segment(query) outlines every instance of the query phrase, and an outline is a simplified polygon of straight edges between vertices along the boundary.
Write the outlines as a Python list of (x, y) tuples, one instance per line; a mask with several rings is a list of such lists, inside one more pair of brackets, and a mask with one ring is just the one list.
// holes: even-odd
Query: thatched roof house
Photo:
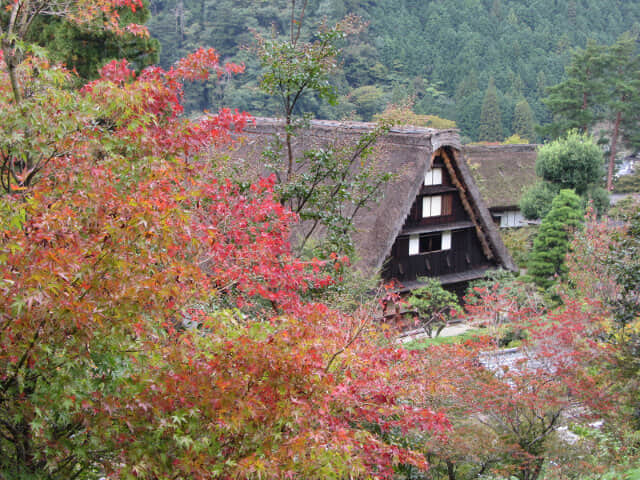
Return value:
[(538, 181), (535, 171), (535, 165), (537, 154), (537, 145), (529, 144), (521, 145), (499, 145), (495, 146), (477, 145), (466, 145), (463, 149), (463, 153), (481, 193), (493, 216), (497, 218), (502, 226), (518, 226), (525, 221), (519, 213), (519, 201), (524, 191)]
[[(501, 267), (509, 269), (515, 268), (489, 212), (483, 201), (469, 169), (460, 152), (461, 146), (457, 130), (437, 130), (428, 128), (407, 126), (394, 128), (379, 139), (374, 155), (377, 168), (394, 173), (393, 178), (382, 187), (377, 202), (371, 202), (354, 217), (355, 231), (353, 238), (357, 255), (356, 267), (367, 273), (379, 272), (386, 263), (385, 271), (388, 277), (399, 277), (389, 269), (399, 238), (414, 239), (421, 235), (433, 235), (439, 231), (469, 230), (482, 251), (482, 266), (489, 268)], [(310, 127), (295, 137), (294, 150), (299, 153), (309, 148), (325, 145), (354, 145), (363, 134), (373, 130), (375, 124), (356, 122), (312, 121)], [(232, 155), (235, 163), (252, 176), (264, 173), (261, 161), (261, 153), (274, 135), (284, 136), (282, 120), (257, 118), (255, 125), (247, 126), (236, 150)], [(451, 191), (457, 195), (452, 208), (458, 207), (462, 213), (425, 218), (421, 225), (409, 221), (418, 198), (425, 193), (425, 178), (437, 162), (444, 171), (445, 184), (428, 187), (439, 197), (438, 202)], [(428, 271), (421, 274), (412, 270), (412, 274), (398, 279), (406, 283), (416, 280), (416, 275), (429, 275)], [(465, 253), (450, 245), (447, 254), (464, 257)], [(411, 254), (415, 258), (435, 255), (435, 250), (428, 253)], [(435, 268), (433, 276), (444, 277), (447, 272)], [(453, 266), (451, 257), (447, 263)], [(468, 269), (474, 266), (466, 262)]]

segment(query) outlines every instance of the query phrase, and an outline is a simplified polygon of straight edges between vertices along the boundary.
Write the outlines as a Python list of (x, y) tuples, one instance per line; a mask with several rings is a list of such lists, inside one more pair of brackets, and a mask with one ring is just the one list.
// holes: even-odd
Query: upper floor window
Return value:
[(426, 172), (425, 177), (424, 186), (436, 185), (442, 185), (442, 168), (432, 168)]
[(453, 200), (453, 195), (448, 193), (443, 195), (426, 196), (422, 197), (422, 218), (451, 215), (453, 206), (452, 204)]
[(441, 194), (436, 196), (427, 196), (423, 197), (422, 212), (423, 218), (430, 217), (438, 216), (442, 215), (442, 198)]

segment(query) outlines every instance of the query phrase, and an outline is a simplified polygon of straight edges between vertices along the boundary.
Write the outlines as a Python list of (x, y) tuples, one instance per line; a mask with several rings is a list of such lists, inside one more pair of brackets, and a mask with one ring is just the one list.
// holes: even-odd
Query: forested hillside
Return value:
[[(529, 106), (537, 123), (548, 122), (549, 114), (540, 99), (546, 87), (560, 82), (573, 47), (584, 47), (588, 38), (602, 44), (611, 44), (625, 31), (640, 32), (640, 3), (617, 0), (451, 0), (445, 1), (409, 0), (310, 0), (306, 12), (305, 29), (312, 30), (326, 17), (328, 23), (334, 23), (349, 12), (358, 13), (369, 25), (361, 34), (349, 38), (343, 53), (343, 68), (334, 80), (342, 99), (337, 107), (329, 107), (307, 99), (302, 105), (303, 109), (324, 118), (350, 118), (368, 120), (390, 103), (399, 103), (412, 95), (416, 113), (436, 115), (454, 120), (469, 139), (494, 140), (481, 131), (481, 109), (486, 97), (497, 98), (500, 118), (488, 118), (493, 124), (502, 124), (502, 139), (522, 129), (515, 107), (526, 116)], [(274, 114), (275, 105), (258, 91), (259, 66), (253, 53), (245, 48), (253, 43), (252, 29), (267, 34), (273, 27), (280, 35), (288, 24), (289, 0), (151, 0), (150, 32), (162, 43), (161, 64), (166, 67), (195, 47), (203, 45), (216, 47), (225, 59), (246, 62), (247, 72), (235, 81), (199, 85), (188, 92), (187, 105), (190, 110), (214, 109), (224, 104), (247, 110), (254, 114)], [(496, 94), (489, 87), (493, 77)]]

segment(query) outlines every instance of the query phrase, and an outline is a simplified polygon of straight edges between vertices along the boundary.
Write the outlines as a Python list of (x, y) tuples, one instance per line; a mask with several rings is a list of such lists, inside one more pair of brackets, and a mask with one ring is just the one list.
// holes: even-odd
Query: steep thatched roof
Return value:
[[(473, 199), (475, 216), (474, 220), (484, 235), (498, 263), (507, 268), (513, 268), (513, 264), (487, 209), (482, 200), (465, 163), (459, 152), (461, 147), (458, 130), (439, 130), (421, 127), (402, 126), (393, 128), (385, 135), (379, 139), (373, 156), (376, 169), (394, 174), (393, 179), (384, 185), (376, 203), (372, 203), (358, 212), (354, 219), (355, 232), (353, 238), (358, 258), (356, 266), (365, 272), (372, 273), (380, 269), (401, 229), (424, 180), (424, 176), (431, 163), (435, 151), (446, 146), (453, 152), (469, 196)], [(284, 138), (282, 119), (257, 118), (255, 124), (247, 127), (239, 140), (237, 149), (232, 155), (235, 164), (251, 176), (264, 174), (261, 155), (274, 134)], [(356, 122), (312, 121), (310, 126), (295, 137), (294, 150), (299, 153), (307, 149), (330, 144), (337, 148), (341, 145), (354, 145), (363, 134), (372, 131), (376, 124)]]
[(537, 155), (537, 145), (504, 145), (492, 146), (476, 145), (463, 147), (463, 153), (473, 175), (476, 183), (488, 207), (494, 209), (516, 209), (521, 196), (526, 188), (536, 183), (538, 179), (535, 173), (535, 163)]

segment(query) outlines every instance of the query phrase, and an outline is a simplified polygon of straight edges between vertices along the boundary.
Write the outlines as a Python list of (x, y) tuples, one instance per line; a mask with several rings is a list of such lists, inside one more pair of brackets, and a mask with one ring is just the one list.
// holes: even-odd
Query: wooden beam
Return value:
[(468, 200), (465, 187), (459, 180), (451, 159), (447, 152), (443, 148), (439, 149), (444, 160), (445, 165), (454, 185), (455, 185), (458, 190), (464, 208), (470, 217), (474, 225), (476, 232), (481, 244), (483, 252), (488, 259), (493, 259), (494, 255), (478, 220), (472, 205)]

